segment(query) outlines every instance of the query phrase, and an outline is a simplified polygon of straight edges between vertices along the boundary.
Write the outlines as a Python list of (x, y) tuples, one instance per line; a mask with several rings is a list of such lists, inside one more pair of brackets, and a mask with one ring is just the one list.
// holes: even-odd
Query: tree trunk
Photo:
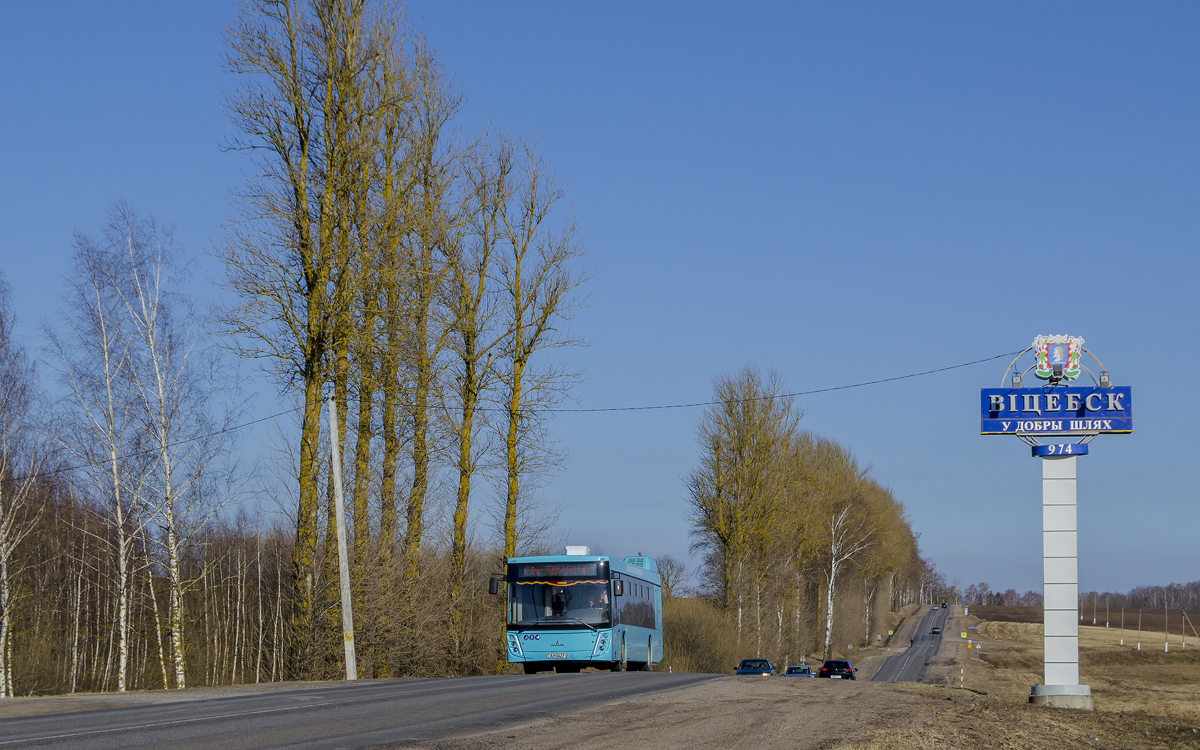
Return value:
[(823, 659), (830, 659), (832, 654), (831, 646), (832, 642), (832, 633), (834, 605), (835, 584), (837, 572), (837, 563), (831, 563), (829, 570), (829, 575), (826, 596), (826, 616), (824, 640)]

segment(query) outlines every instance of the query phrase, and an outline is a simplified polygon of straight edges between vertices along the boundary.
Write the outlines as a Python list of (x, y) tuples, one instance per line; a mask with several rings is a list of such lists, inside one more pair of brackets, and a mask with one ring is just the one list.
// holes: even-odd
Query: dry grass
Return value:
[(908, 726), (877, 729), (866, 739), (835, 745), (840, 750), (914, 750), (949, 748), (1000, 750), (1057, 750), (1070, 747), (1139, 750), (1200, 747), (1200, 726), (1181, 719), (1103, 711), (1095, 712), (1040, 708), (955, 689), (921, 685), (903, 685), (894, 689), (924, 694), (926, 703), (915, 707)]
[[(1177, 635), (1171, 651), (1164, 651), (1160, 632), (1153, 647), (1143, 639), (1141, 651), (1136, 649), (1136, 631), (1132, 641), (1127, 630), (1124, 635), (1117, 629), (1086, 626), (1080, 628), (1080, 662), (1081, 682), (1091, 686), (1097, 709), (1103, 711), (1136, 711), (1159, 716), (1200, 720), (1200, 644), (1189, 638), (1186, 648), (1181, 648)], [(1030, 685), (1042, 682), (1042, 624), (981, 621), (978, 632), (984, 649), (979, 653), (960, 648), (960, 656), (966, 669), (966, 685), (1011, 701), (1027, 700)]]
[(664, 598), (663, 607), (664, 657), (657, 671), (732, 673), (741, 657), (737, 649), (736, 628), (728, 613), (722, 612), (704, 599), (677, 598)]

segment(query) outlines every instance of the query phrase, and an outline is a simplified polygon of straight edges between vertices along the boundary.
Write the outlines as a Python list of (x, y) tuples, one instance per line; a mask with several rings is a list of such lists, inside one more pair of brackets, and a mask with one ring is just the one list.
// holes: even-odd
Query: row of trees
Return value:
[[(57, 376), (60, 398), (48, 399), (30, 358), (14, 337), (9, 293), (0, 276), (0, 695), (161, 688), (284, 679), (296, 675), (297, 634), (293, 628), (295, 531), (289, 519), (259, 512), (252, 523), (233, 503), (253, 500), (248, 484), (256, 477), (269, 482), (268, 465), (241, 471), (233, 422), (241, 412), (238, 385), (202, 331), (203, 318), (183, 293), (169, 230), (118, 205), (100, 236), (77, 235), (61, 319), (44, 329), (50, 369)], [(443, 674), (450, 669), (450, 653), (460, 654), (458, 671), (483, 671), (495, 668), (500, 615), (493, 602), (483, 600), (481, 585), (465, 591), (459, 604), (465, 636), (451, 639), (446, 628), (453, 563), (461, 564), (462, 578), (482, 580), (505, 551), (495, 535), (487, 547), (469, 548), (461, 561), (452, 560), (442, 519), (437, 516), (420, 556), (422, 573), (411, 596), (427, 604), (414, 618), (424, 637), (408, 651), (387, 636), (395, 608), (402, 571), (354, 581), (360, 600), (360, 642), (369, 674), (394, 665), (414, 674)], [(332, 629), (339, 613), (330, 610), (334, 544), (320, 544), (317, 551), (324, 623)], [(339, 632), (314, 647), (312, 675), (341, 675)], [(535, 544), (544, 521), (519, 527), (516, 539)], [(447, 449), (431, 451), (434, 467), (454, 467)], [(380, 502), (374, 493), (370, 521), (377, 530)]]
[[(392, 7), (358, 0), (249, 0), (228, 30), (226, 63), (244, 82), (227, 104), (237, 132), (229, 147), (249, 152), (251, 178), (238, 194), (238, 212), (219, 248), (231, 303), (210, 317), (195, 305), (170, 229), (120, 203), (98, 236), (76, 235), (62, 316), (42, 332), (59, 397), (45, 397), (29, 357), (13, 338), (8, 292), (0, 288), (0, 694), (169, 687), (343, 675), (341, 626), (327, 397), (333, 397), (346, 487), (355, 638), (361, 675), (478, 673), (502, 666), (502, 609), (484, 595), (482, 582), (503, 557), (535, 549), (556, 518), (535, 503), (539, 482), (560, 460), (546, 433), (546, 414), (576, 379), (555, 351), (579, 343), (567, 327), (585, 281), (578, 235), (551, 169), (528, 141), (490, 133), (466, 135), (458, 123), (462, 103), (432, 51)], [(241, 467), (235, 426), (248, 419), (240, 382), (224, 356), (230, 348), (262, 362), (296, 406), (298, 440), (282, 421), (276, 461)], [(257, 508), (252, 522), (234, 506)]]
[(833, 441), (798, 429), (801, 417), (776, 375), (749, 368), (715, 378), (713, 403), (699, 423), (700, 464), (687, 479), (695, 549), (702, 553), (705, 593), (734, 616), (739, 643), (753, 643), (759, 654), (833, 653), (835, 615), (847, 593), (862, 614), (853, 632), (839, 632), (839, 642), (863, 643), (878, 631), (879, 604), (898, 606), (926, 599), (928, 566), (919, 557), (916, 541), (901, 507), (888, 489), (875, 481), (847, 449)]
[(981, 582), (977, 584), (971, 584), (959, 593), (956, 589), (952, 598), (948, 600), (967, 605), (996, 606), (1042, 606), (1044, 599), (1042, 592), (1028, 590), (1022, 594), (1011, 588), (1005, 591), (992, 591), (990, 585), (986, 582)]
[(227, 104), (238, 133), (230, 145), (254, 155), (255, 174), (239, 193), (241, 215), (222, 248), (227, 288), (241, 301), (223, 311), (223, 322), (244, 355), (268, 361), (279, 382), (301, 401), (290, 616), (296, 652), (294, 677), (314, 676), (331, 670), (331, 643), (341, 644), (340, 602), (330, 589), (337, 580), (328, 551), (336, 546), (322, 407), (327, 393), (347, 408), (338, 412), (339, 454), (349, 457), (348, 489), (354, 610), (370, 601), (389, 603), (374, 617), (359, 618), (365, 639), (382, 647), (363, 667), (378, 676), (424, 668), (409, 658), (426, 638), (430, 600), (421, 595), (433, 495), (443, 488), (450, 494), (447, 589), (433, 599), (448, 640), (445, 665), (452, 674), (482, 668), (468, 653), (467, 606), (471, 503), (481, 476), (495, 481), (502, 494), (496, 517), (503, 555), (515, 554), (535, 515), (521, 516), (537, 477), (557, 458), (545, 439), (543, 416), (574, 378), (549, 352), (578, 342), (565, 327), (585, 277), (576, 265), (582, 252), (573, 221), (558, 210), (564, 194), (543, 160), (528, 142), (486, 133), (468, 137), (457, 124), (462, 102), (433, 53), (391, 8), (359, 0), (250, 0), (228, 33), (227, 66), (245, 82)]
[[(238, 470), (230, 465), (233, 434), (225, 428), (239, 413), (237, 388), (212, 347), (206, 345), (187, 298), (176, 293), (179, 279), (170, 232), (118, 205), (101, 236), (76, 235), (62, 318), (44, 329), (51, 369), (56, 373), (61, 397), (55, 403), (41, 400), (31, 363), (12, 335), (12, 313), (6, 289), (0, 295), (0, 368), (4, 371), (0, 463), (0, 661), (4, 694), (13, 694), (12, 664), (18, 619), (31, 615), (20, 607), (46, 591), (29, 583), (56, 565), (67, 565), (66, 586), (75, 589), (81, 606), (93, 586), (104, 588), (110, 643), (103, 673), (119, 691), (127, 688), (137, 625), (135, 613), (143, 587), (161, 584), (164, 601), (153, 598), (159, 629), (158, 653), (179, 687), (186, 686), (184, 598), (208, 569), (188, 569), (187, 552), (231, 497)], [(29, 543), (45, 514), (62, 536)], [(77, 685), (77, 669), (72, 666), (67, 684)], [(81, 633), (83, 615), (76, 613), (75, 634)]]
[[(1136, 587), (1125, 593), (1091, 591), (1079, 593), (1080, 610), (1098, 606), (1157, 609), (1200, 609), (1200, 580), (1185, 584), (1173, 583), (1165, 586), (1151, 585)], [(983, 582), (972, 584), (960, 592), (956, 587), (950, 587), (948, 600), (969, 605), (1042, 606), (1044, 599), (1041, 592), (1031, 591), (1020, 593), (1011, 588), (1003, 592), (992, 591), (988, 583)]]
[(1184, 584), (1174, 583), (1165, 586), (1159, 585), (1148, 585), (1136, 587), (1125, 593), (1092, 591), (1081, 593), (1080, 598), (1081, 611), (1085, 606), (1091, 607), (1098, 601), (1101, 606), (1158, 609), (1167, 608), (1171, 609), (1200, 610), (1200, 580)]

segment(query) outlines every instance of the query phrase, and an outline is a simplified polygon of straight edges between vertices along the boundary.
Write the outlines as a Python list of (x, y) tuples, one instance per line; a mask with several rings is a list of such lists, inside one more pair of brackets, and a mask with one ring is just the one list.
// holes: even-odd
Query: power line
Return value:
[(677, 404), (623, 407), (564, 409), (551, 409), (548, 411), (585, 413), (590, 412), (612, 412), (691, 408), (715, 405), (719, 403), (737, 403), (803, 396), (856, 388), (919, 377), (967, 367), (1008, 357), (1015, 356), (1018, 352), (1014, 351), (964, 363), (898, 376), (863, 382), (790, 393), (770, 395), (748, 399), (741, 399), (719, 402), (713, 401)]
[[(550, 408), (544, 410), (553, 413), (588, 413), (640, 411), (693, 408), (715, 405), (719, 403), (737, 403), (812, 395), (851, 389), (920, 377), (972, 366), (1016, 355), (1015, 351), (972, 361), (909, 374), (874, 380), (810, 390), (722, 402), (713, 401), (658, 405), (592, 408)], [(171, 443), (166, 447), (171, 448), (239, 430), (300, 411), (304, 406), (300, 406), (202, 435)], [(23, 478), (38, 478), (84, 468), (95, 464), (83, 463), (40, 472)], [(137, 452), (120, 456), (122, 460), (154, 454), (158, 449)], [(489, 410), (482, 407), (479, 411)]]
[[(222, 435), (297, 412), (304, 407), (300, 406), (270, 415), (239, 424), (223, 428), (206, 434), (193, 437), (167, 444), (168, 449)], [(65, 466), (54, 469), (42, 471), (15, 480), (20, 481), (32, 478), (39, 478), (93, 466), (101, 465), (105, 462), (86, 462), (78, 464)], [(116, 460), (125, 460), (147, 456), (159, 452), (162, 448), (156, 448), (120, 455)]]

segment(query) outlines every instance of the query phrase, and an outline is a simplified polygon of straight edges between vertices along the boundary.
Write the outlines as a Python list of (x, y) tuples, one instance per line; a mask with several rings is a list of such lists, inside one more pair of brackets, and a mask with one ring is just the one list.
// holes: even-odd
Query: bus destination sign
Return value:
[(531, 579), (596, 578), (601, 577), (600, 562), (545, 562), (518, 564), (510, 567), (515, 571), (515, 579)]
[(1133, 425), (1131, 388), (1127, 386), (1105, 388), (1047, 386), (1021, 389), (997, 388), (981, 388), (981, 434), (1070, 435), (1131, 433)]

